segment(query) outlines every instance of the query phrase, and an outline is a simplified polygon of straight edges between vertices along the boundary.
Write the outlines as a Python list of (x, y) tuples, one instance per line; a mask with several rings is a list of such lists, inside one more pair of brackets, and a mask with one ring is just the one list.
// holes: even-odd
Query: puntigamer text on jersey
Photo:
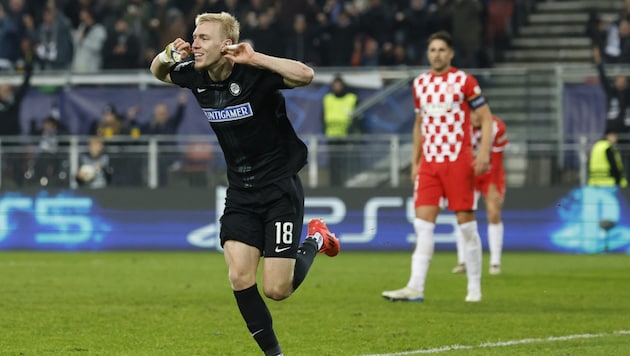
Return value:
[(249, 103), (240, 104), (235, 106), (227, 107), (223, 109), (217, 109), (203, 108), (203, 111), (207, 118), (209, 122), (217, 122), (238, 120), (254, 116), (250, 103)]

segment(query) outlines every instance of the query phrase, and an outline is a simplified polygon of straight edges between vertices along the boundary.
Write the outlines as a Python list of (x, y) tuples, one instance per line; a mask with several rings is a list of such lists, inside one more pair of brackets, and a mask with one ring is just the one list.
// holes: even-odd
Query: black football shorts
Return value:
[(236, 240), (258, 248), (263, 256), (270, 257), (295, 258), (302, 234), (304, 211), (304, 192), (299, 176), (295, 175), (280, 180), (262, 188), (252, 189), (239, 189), (228, 187), (226, 194), (226, 201), (224, 213), (220, 220), (221, 224), (220, 238), (222, 247), (227, 240)]

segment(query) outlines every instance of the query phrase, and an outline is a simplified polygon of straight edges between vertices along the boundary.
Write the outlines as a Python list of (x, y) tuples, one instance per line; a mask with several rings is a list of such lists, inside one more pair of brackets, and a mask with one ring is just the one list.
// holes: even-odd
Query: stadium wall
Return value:
[[(213, 189), (139, 189), (71, 190), (51, 191), (37, 190), (0, 193), (0, 250), (104, 251), (109, 250), (220, 250), (218, 242), (218, 220), (223, 207), (225, 187), (217, 187)], [(566, 252), (564, 253), (598, 253), (603, 252), (630, 253), (630, 192), (625, 190), (585, 187), (572, 188), (526, 188), (509, 190), (503, 215), (505, 230), (505, 250)], [(413, 203), (408, 189), (307, 189), (305, 222), (314, 217), (322, 217), (341, 239), (344, 250), (412, 250), (414, 242), (412, 226)], [(436, 250), (454, 250), (453, 228), (456, 224), (455, 216), (448, 211), (440, 215), (436, 229)], [(481, 209), (478, 213), (483, 244), (487, 248), (485, 212)], [(611, 221), (615, 226), (606, 233), (600, 226), (601, 221)]]

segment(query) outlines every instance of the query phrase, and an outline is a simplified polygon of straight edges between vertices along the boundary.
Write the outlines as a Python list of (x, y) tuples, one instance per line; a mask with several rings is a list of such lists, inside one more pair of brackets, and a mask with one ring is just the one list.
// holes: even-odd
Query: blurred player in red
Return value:
[[(490, 163), (490, 169), (487, 173), (477, 176), (475, 180), (476, 198), (483, 195), (486, 207), (488, 224), (487, 230), (488, 242), (490, 253), (490, 266), (489, 273), (493, 275), (501, 274), (501, 257), (503, 242), (504, 227), (502, 222), (501, 213), (505, 192), (505, 173), (503, 163), (503, 154), (508, 142), (508, 137), (505, 124), (497, 117), (493, 115), (492, 128), (492, 143)], [(466, 271), (463, 245), (464, 243), (462, 234), (457, 231), (457, 245), (458, 265), (453, 269), (452, 273), (462, 273)], [(481, 124), (478, 116), (474, 112), (471, 116), (473, 128), (472, 139), (473, 149), (476, 150), (479, 146), (481, 138)]]
[[(468, 281), (465, 302), (481, 302), (481, 244), (475, 214), (476, 205), (475, 192), (475, 176), (486, 172), (489, 168), (492, 126), (492, 115), (475, 77), (450, 65), (454, 55), (451, 36), (446, 32), (437, 32), (429, 37), (427, 54), (431, 69), (413, 80), (413, 94), (416, 116), (413, 134), (414, 142), (411, 171), (415, 186), (414, 196), (415, 204), (415, 214), (414, 227), (416, 235), (416, 246), (411, 258), (411, 277), (403, 289), (382, 292), (382, 297), (392, 301), (423, 301), (426, 276), (434, 249), (434, 235), (435, 223), (440, 210), (440, 200), (445, 197), (448, 201), (448, 208), (455, 212), (459, 228), (465, 238), (464, 249)], [(479, 117), (482, 132), (478, 153), (473, 158), (470, 115), (474, 111)]]

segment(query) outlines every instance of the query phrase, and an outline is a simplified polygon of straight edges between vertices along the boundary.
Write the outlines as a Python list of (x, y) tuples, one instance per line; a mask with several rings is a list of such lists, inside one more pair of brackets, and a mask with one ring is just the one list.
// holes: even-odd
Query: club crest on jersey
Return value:
[(235, 82), (233, 82), (229, 84), (229, 89), (230, 93), (234, 96), (236, 96), (240, 95), (241, 91), (241, 88), (239, 84)]
[(224, 108), (225, 109), (219, 109), (203, 108), (203, 111), (207, 118), (209, 122), (222, 122), (239, 120), (254, 116), (250, 103), (247, 103), (241, 104)]
[(446, 93), (451, 94), (454, 92), (454, 86), (452, 85), (448, 85), (446, 88)]

